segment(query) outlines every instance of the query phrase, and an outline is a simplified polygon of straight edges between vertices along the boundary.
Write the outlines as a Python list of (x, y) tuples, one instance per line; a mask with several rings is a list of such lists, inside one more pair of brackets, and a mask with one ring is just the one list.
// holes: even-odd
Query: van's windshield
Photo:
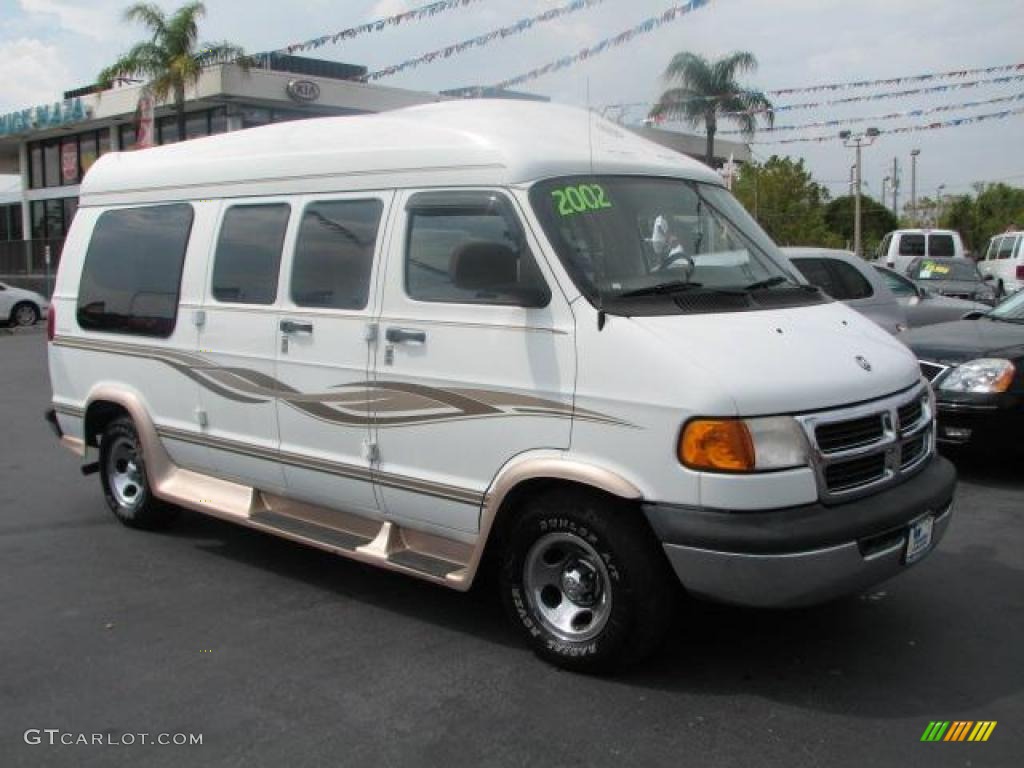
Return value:
[(738, 310), (773, 306), (818, 303), (826, 300), (816, 289), (802, 285), (770, 239), (728, 191), (713, 184), (658, 177), (615, 176), (560, 177), (536, 184), (530, 192), (531, 202), (552, 244), (581, 293), (610, 313), (635, 315)]

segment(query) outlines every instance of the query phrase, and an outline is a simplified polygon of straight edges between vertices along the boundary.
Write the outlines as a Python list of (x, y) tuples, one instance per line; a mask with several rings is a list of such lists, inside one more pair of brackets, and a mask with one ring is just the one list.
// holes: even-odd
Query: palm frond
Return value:
[(140, 22), (151, 30), (154, 41), (166, 32), (166, 16), (159, 6), (154, 3), (139, 2), (125, 9), (123, 16), (124, 20), (130, 22)]

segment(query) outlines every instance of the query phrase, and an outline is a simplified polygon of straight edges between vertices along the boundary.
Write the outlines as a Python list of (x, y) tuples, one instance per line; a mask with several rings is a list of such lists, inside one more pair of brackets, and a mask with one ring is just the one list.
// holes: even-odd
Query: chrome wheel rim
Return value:
[(109, 453), (107, 472), (110, 490), (119, 506), (126, 508), (133, 508), (139, 504), (144, 497), (145, 483), (137, 449), (133, 442), (125, 438), (117, 438)]
[(584, 642), (598, 635), (606, 625), (611, 612), (612, 599), (610, 578), (605, 563), (590, 544), (575, 534), (561, 532), (545, 534), (531, 546), (524, 563), (524, 589), (527, 601), (533, 614), (548, 631), (563, 640), (573, 642)]
[(26, 326), (34, 324), (36, 320), (35, 312), (32, 307), (25, 305), (18, 307), (15, 312), (15, 323), (20, 326)]

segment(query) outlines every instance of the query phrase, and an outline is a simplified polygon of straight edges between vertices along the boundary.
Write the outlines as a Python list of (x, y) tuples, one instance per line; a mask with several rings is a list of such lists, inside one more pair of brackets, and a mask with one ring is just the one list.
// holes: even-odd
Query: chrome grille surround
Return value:
[[(820, 501), (837, 503), (872, 494), (898, 483), (919, 471), (935, 452), (935, 406), (930, 387), (923, 380), (920, 384), (891, 396), (860, 405), (796, 416), (807, 438), (810, 448), (810, 462), (815, 474)], [(866, 444), (862, 442), (846, 446), (836, 446), (824, 449), (818, 444), (817, 427), (835, 425), (867, 419), (877, 415), (882, 427), (878, 438)], [(881, 472), (865, 481), (852, 485), (844, 485), (836, 479), (841, 473), (843, 465), (848, 463), (853, 473), (868, 459), (876, 456), (884, 458), (884, 466)], [(899, 412), (915, 412), (914, 402), (920, 402), (920, 414), (912, 424), (899, 423)], [(902, 457), (905, 448), (907, 453), (907, 461)]]

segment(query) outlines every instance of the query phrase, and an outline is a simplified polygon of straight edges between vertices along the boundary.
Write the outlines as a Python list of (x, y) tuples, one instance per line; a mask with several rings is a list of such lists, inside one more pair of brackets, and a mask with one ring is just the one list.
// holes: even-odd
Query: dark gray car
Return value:
[(936, 294), (994, 305), (997, 294), (991, 283), (992, 277), (984, 278), (976, 265), (972, 260), (961, 258), (928, 258), (920, 257), (911, 262), (906, 271), (907, 276), (917, 284)]
[(888, 287), (904, 310), (910, 327), (917, 327), (960, 319), (967, 313), (976, 311), (987, 312), (992, 308), (985, 304), (946, 296), (935, 293), (890, 269), (876, 265), (874, 268), (884, 279)]
[(869, 264), (849, 251), (804, 247), (786, 247), (781, 250), (809, 283), (821, 289), (833, 298), (842, 301), (863, 314), (891, 333), (898, 333), (908, 327), (906, 313), (881, 276), (872, 270)]

